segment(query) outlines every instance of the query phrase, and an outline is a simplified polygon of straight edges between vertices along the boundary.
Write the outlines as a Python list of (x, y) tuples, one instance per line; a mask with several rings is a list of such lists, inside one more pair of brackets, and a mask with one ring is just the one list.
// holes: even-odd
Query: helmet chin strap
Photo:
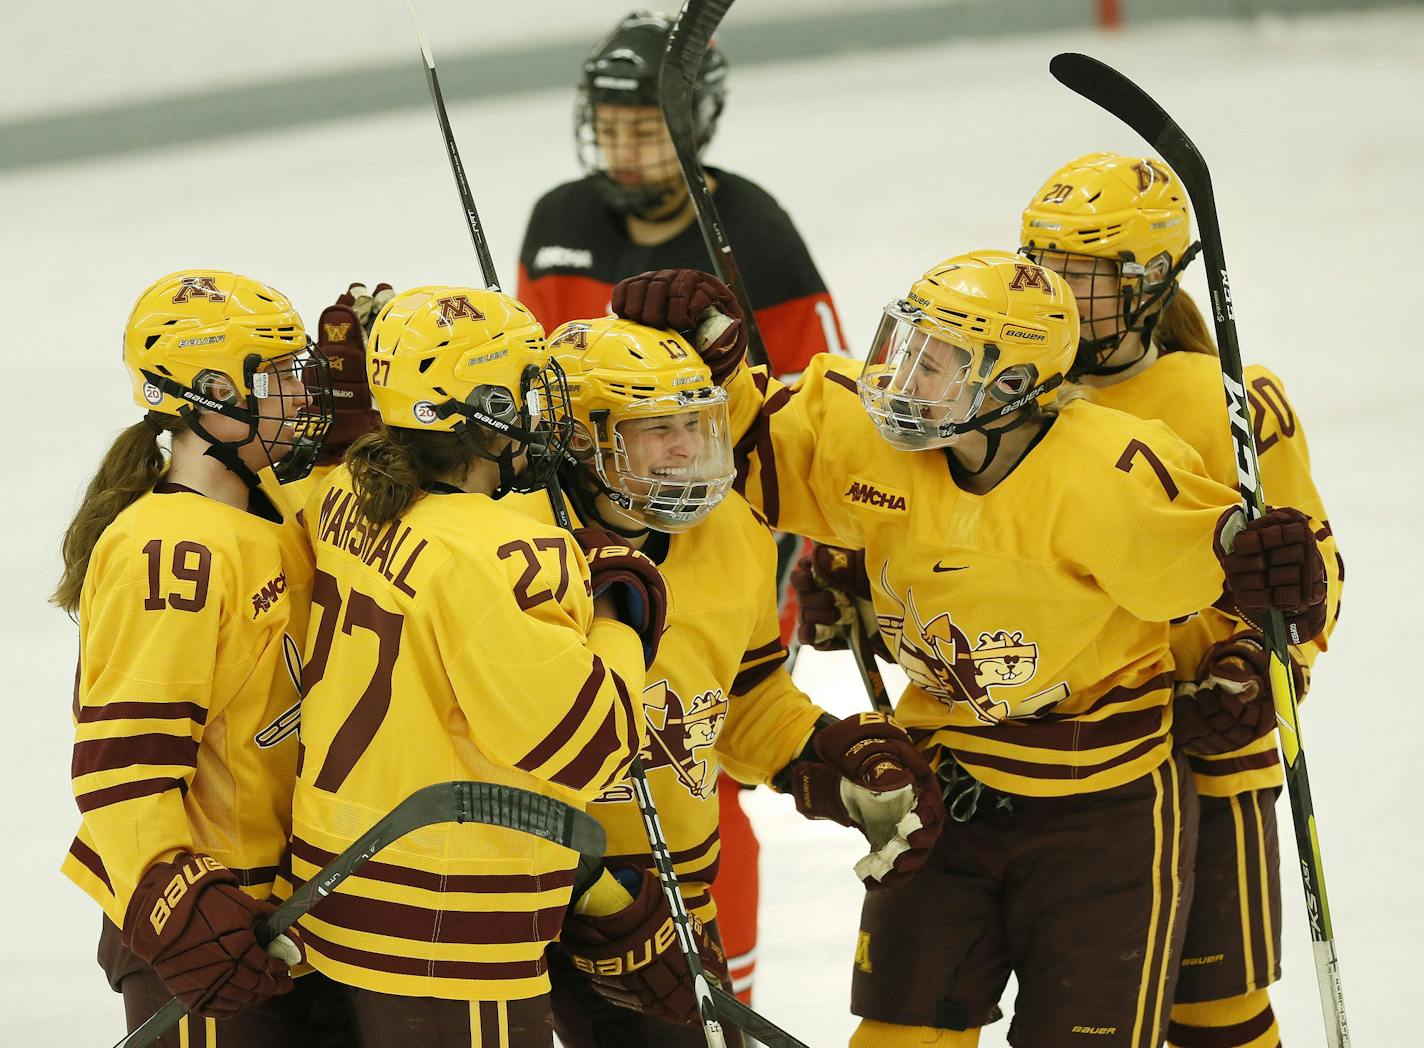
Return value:
[(189, 407), (179, 412), (188, 428), (209, 445), (204, 454), (215, 459), (227, 469), (241, 479), (251, 492), (261, 489), (257, 476), (240, 457), (238, 449), (250, 443), (257, 435), (255, 423), (251, 425), (248, 436), (240, 441), (223, 441), (211, 434), (201, 423), (199, 413)]
[(982, 432), (986, 440), (986, 448), (984, 457), (979, 467), (971, 470), (964, 466), (955, 455), (949, 454), (951, 469), (956, 475), (968, 478), (982, 475), (996, 460), (1004, 435), (1032, 421), (1043, 417), (1039, 411), (1026, 411), (1021, 409), (1018, 413), (1009, 417), (1009, 421), (1003, 425), (990, 428), (986, 425), (971, 425), (966, 428), (975, 431)]
[(632, 539), (642, 538), (650, 533), (652, 529), (646, 526), (630, 529), (624, 524), (617, 524), (606, 519), (597, 509), (598, 494), (612, 495), (613, 491), (589, 470), (581, 466), (572, 466), (569, 471), (573, 473), (565, 487), (580, 517), (587, 521), (593, 521), (608, 530), (625, 538)]

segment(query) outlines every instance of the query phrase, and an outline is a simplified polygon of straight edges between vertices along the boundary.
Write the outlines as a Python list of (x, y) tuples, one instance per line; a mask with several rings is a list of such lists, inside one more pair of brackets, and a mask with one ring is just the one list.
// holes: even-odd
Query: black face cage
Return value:
[[(1177, 290), (1177, 278), (1199, 251), (1200, 243), (1193, 243), (1173, 265), (1165, 252), (1144, 265), (1128, 259), (1113, 259), (1073, 252), (1028, 246), (1019, 251), (1041, 266), (1064, 273), (1070, 261), (1092, 264), (1091, 274), (1075, 273), (1072, 278), (1076, 282), (1088, 276), (1089, 288), (1086, 294), (1073, 293), (1079, 304), (1080, 320), (1085, 332), (1089, 323), (1087, 302), (1112, 301), (1116, 307), (1111, 320), (1098, 319), (1092, 322), (1099, 331), (1104, 324), (1112, 324), (1110, 333), (1091, 338), (1082, 333), (1071, 374), (1073, 378), (1085, 374), (1111, 375), (1135, 366), (1150, 349), (1152, 330), (1160, 313), (1145, 317), (1159, 303), (1165, 307)], [(1141, 333), (1142, 351), (1136, 359), (1109, 366), (1107, 362), (1130, 331)]]
[[(636, 90), (615, 92), (597, 89), (596, 82), (601, 75), (610, 75), (587, 68), (577, 93), (574, 111), (574, 137), (578, 160), (585, 174), (593, 178), (595, 189), (608, 207), (621, 214), (640, 215), (655, 212), (682, 184), (681, 169), (673, 153), (666, 172), (659, 170), (651, 180), (627, 186), (612, 177), (607, 159), (599, 147), (595, 130), (595, 105), (658, 105), (656, 77), (638, 77)], [(694, 90), (692, 112), (696, 147), (699, 157), (713, 136), (725, 99), (725, 63), (719, 59), (714, 65), (710, 53)]]
[[(457, 435), (473, 452), (500, 465), (499, 492), (531, 492), (546, 488), (566, 455), (573, 431), (574, 421), (565, 373), (558, 363), (551, 359), (543, 366), (528, 364), (521, 377), (519, 402), (506, 387), (494, 385), (477, 386), (464, 402), (451, 401), (437, 409), (443, 418), (452, 412), (462, 415), (464, 420), (454, 428)], [(509, 445), (495, 454), (469, 430), (473, 424), (489, 435), (509, 437)], [(525, 468), (516, 471), (513, 462), (522, 454), (526, 456)]]
[[(243, 363), (243, 383), (249, 391), (243, 407), (235, 394), (224, 395), (219, 386), (230, 384), (230, 378), (217, 370), (198, 373), (191, 388), (169, 377), (145, 370), (144, 377), (166, 394), (184, 400), (189, 405), (179, 412), (188, 427), (213, 447), (211, 453), (250, 484), (256, 483), (256, 478), (237, 455), (237, 449), (255, 441), (261, 446), (277, 480), (283, 484), (309, 476), (335, 415), (328, 357), (308, 339), (304, 346), (274, 357), (250, 353)], [(246, 423), (249, 432), (239, 440), (222, 440), (212, 435), (200, 421), (203, 409)], [(276, 423), (275, 431), (270, 437), (262, 433), (262, 422)]]

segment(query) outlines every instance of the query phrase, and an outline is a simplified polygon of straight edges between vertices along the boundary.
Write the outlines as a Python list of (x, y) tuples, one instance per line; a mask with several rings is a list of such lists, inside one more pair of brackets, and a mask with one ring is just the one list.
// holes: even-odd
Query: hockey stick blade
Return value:
[(712, 991), (718, 1013), (723, 1021), (736, 1027), (754, 1038), (767, 1048), (809, 1048), (806, 1044), (762, 1016), (719, 985), (714, 983)]
[[(594, 858), (601, 857), (607, 844), (604, 829), (593, 817), (558, 800), (505, 785), (464, 781), (437, 783), (415, 791), (319, 871), (258, 924), (257, 938), (264, 947), (299, 919), (370, 858), (397, 839), (427, 826), (445, 823), (477, 823), (529, 833)], [(183, 1017), (186, 1009), (174, 998), (117, 1044), (114, 1048), (148, 1048)]]
[[(1230, 430), (1238, 474), (1238, 485), (1248, 520), (1263, 513), (1266, 505), (1251, 421), (1221, 233), (1208, 166), (1198, 149), (1172, 117), (1141, 88), (1113, 68), (1082, 54), (1064, 53), (1050, 61), (1050, 73), (1063, 84), (1121, 120), (1147, 141), (1175, 171), (1189, 197), (1197, 221), (1210, 294)], [(1285, 630), (1280, 612), (1271, 610), (1261, 624), (1269, 654), (1271, 694), (1275, 706), (1314, 958), (1328, 1048), (1348, 1048), (1350, 1041), (1305, 754), (1299, 731), (1298, 709)]]

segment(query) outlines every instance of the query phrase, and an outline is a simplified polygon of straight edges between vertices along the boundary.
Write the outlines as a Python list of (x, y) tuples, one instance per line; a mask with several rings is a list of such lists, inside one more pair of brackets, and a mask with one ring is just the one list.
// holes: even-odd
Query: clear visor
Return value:
[(999, 355), (997, 348), (925, 315), (902, 299), (887, 306), (873, 341), (858, 386), (863, 405), (888, 443), (909, 451), (952, 445), (979, 410), (986, 392), (985, 378), (991, 373)]
[(599, 448), (597, 470), (623, 512), (637, 522), (659, 531), (678, 532), (697, 524), (724, 499), (735, 477), (726, 394), (719, 386), (695, 394), (666, 396), (643, 401), (623, 415), (614, 427), (612, 448)]

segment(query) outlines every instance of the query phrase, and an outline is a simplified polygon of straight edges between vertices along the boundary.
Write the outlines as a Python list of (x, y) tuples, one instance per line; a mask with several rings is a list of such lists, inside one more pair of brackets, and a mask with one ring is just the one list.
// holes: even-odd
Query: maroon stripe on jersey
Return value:
[(985, 768), (1003, 773), (1038, 779), (1070, 780), (1084, 778), (1127, 764), (1149, 752), (1163, 741), (1161, 735), (1155, 735), (1130, 748), (1121, 755), (1095, 765), (1077, 766), (1062, 764), (1032, 762), (962, 750), (953, 748), (955, 759), (972, 773), (977, 768)]
[(1323, 541), (1333, 534), (1332, 528), (1328, 520), (1322, 520), (1320, 529), (1314, 532), (1314, 536), (1317, 541)]
[(732, 696), (743, 696), (749, 692), (773, 674), (784, 665), (784, 658), (782, 658), (739, 672), (732, 683), (731, 692)]
[(769, 412), (764, 408), (755, 425), (757, 454), (761, 469), (762, 509), (769, 523), (774, 527), (779, 523), (779, 493), (775, 452), (770, 426), (765, 417)]
[(199, 704), (190, 702), (119, 701), (99, 706), (82, 707), (77, 716), (78, 723), (88, 723), (111, 720), (130, 719), (187, 719), (201, 725), (205, 723), (208, 710)]
[(1223, 777), (1268, 768), (1279, 764), (1279, 756), (1276, 749), (1272, 748), (1259, 753), (1215, 760), (1195, 757), (1190, 757), (1191, 766), (1194, 773), (1206, 777)]
[(1099, 721), (1068, 720), (1055, 723), (1026, 720), (1009, 720), (1000, 725), (955, 728), (956, 733), (1041, 749), (1076, 752), (1123, 744), (1152, 735), (1160, 734), (1166, 706), (1155, 706), (1147, 709), (1130, 711), (1111, 715)]
[(841, 386), (849, 391), (859, 397), (859, 391), (856, 382), (848, 376), (835, 371), (826, 371), (824, 373), (826, 380), (833, 383)]
[(76, 837), (72, 842), (69, 850), (71, 855), (100, 880), (109, 891), (113, 893), (113, 886), (100, 856), (81, 840)]
[(121, 784), (79, 795), (76, 800), (79, 810), (83, 813), (116, 803), (141, 797), (161, 794), (175, 788), (185, 795), (187, 791), (187, 783), (181, 778), (151, 778)]
[(1077, 713), (1050, 713), (1044, 717), (1042, 721), (1066, 721), (1083, 717), (1084, 715), (1097, 712), (1109, 706), (1132, 701), (1152, 691), (1170, 689), (1172, 684), (1170, 672), (1163, 672), (1138, 685), (1114, 687), (1103, 693), (1084, 710)]
[(83, 741), (74, 745), (70, 775), (75, 778), (96, 772), (117, 770), (139, 765), (172, 765), (196, 768), (198, 742), (190, 737), (151, 733)]
[[(750, 454), (755, 446), (759, 428), (758, 421), (755, 417), (748, 429), (733, 448), (735, 475), (733, 487), (736, 492), (744, 496), (749, 469)], [(764, 398), (769, 381), (765, 372), (754, 370), (750, 373), (754, 385)]]
[(591, 671), (575, 697), (568, 711), (555, 728), (532, 750), (516, 764), (519, 769), (528, 772), (545, 764), (569, 742), (582, 724), (601, 686), (606, 673), (602, 659), (594, 655)]
[[(669, 852), (673, 863), (677, 865), (689, 864), (706, 855), (717, 843), (719, 839), (718, 831), (714, 829), (710, 835), (703, 841), (686, 849)], [(651, 862), (651, 855), (646, 852), (603, 857), (604, 864), (610, 866), (622, 864), (648, 866)]]
[(555, 938), (568, 906), (560, 905), (532, 910), (508, 909), (469, 911), (438, 909), (365, 897), (345, 892), (334, 892), (321, 899), (312, 909), (311, 915), (324, 923), (359, 932), (384, 935), (416, 943), (439, 943), (463, 945), (495, 945), (549, 941)]
[(776, 638), (766, 644), (747, 650), (742, 657), (741, 661), (742, 667), (770, 656), (777, 655), (785, 656), (786, 650), (780, 639)]
[[(568, 764), (550, 776), (550, 781), (567, 787), (572, 790), (581, 790), (588, 786), (610, 758), (622, 748), (630, 751), (630, 762), (632, 748), (618, 730), (619, 711), (617, 705), (610, 705), (604, 720), (597, 731)], [(625, 718), (624, 725), (632, 723)]]
[[(375, 953), (331, 942), (304, 925), (300, 932), (304, 941), (324, 956), (339, 962), (368, 970), (408, 976), (469, 980), (473, 981), (522, 979), (539, 977), (546, 970), (542, 956), (531, 961), (483, 962), (412, 958), (383, 953)], [(339, 894), (327, 898), (339, 898)]]
[[(574, 880), (573, 869), (542, 874), (442, 874), (412, 869), (372, 860), (362, 864), (356, 876), (370, 880), (439, 892), (443, 891), (481, 893), (524, 893), (558, 889), (571, 886)], [(323, 867), (337, 855), (293, 835), (289, 849), (293, 856), (317, 867)]]

